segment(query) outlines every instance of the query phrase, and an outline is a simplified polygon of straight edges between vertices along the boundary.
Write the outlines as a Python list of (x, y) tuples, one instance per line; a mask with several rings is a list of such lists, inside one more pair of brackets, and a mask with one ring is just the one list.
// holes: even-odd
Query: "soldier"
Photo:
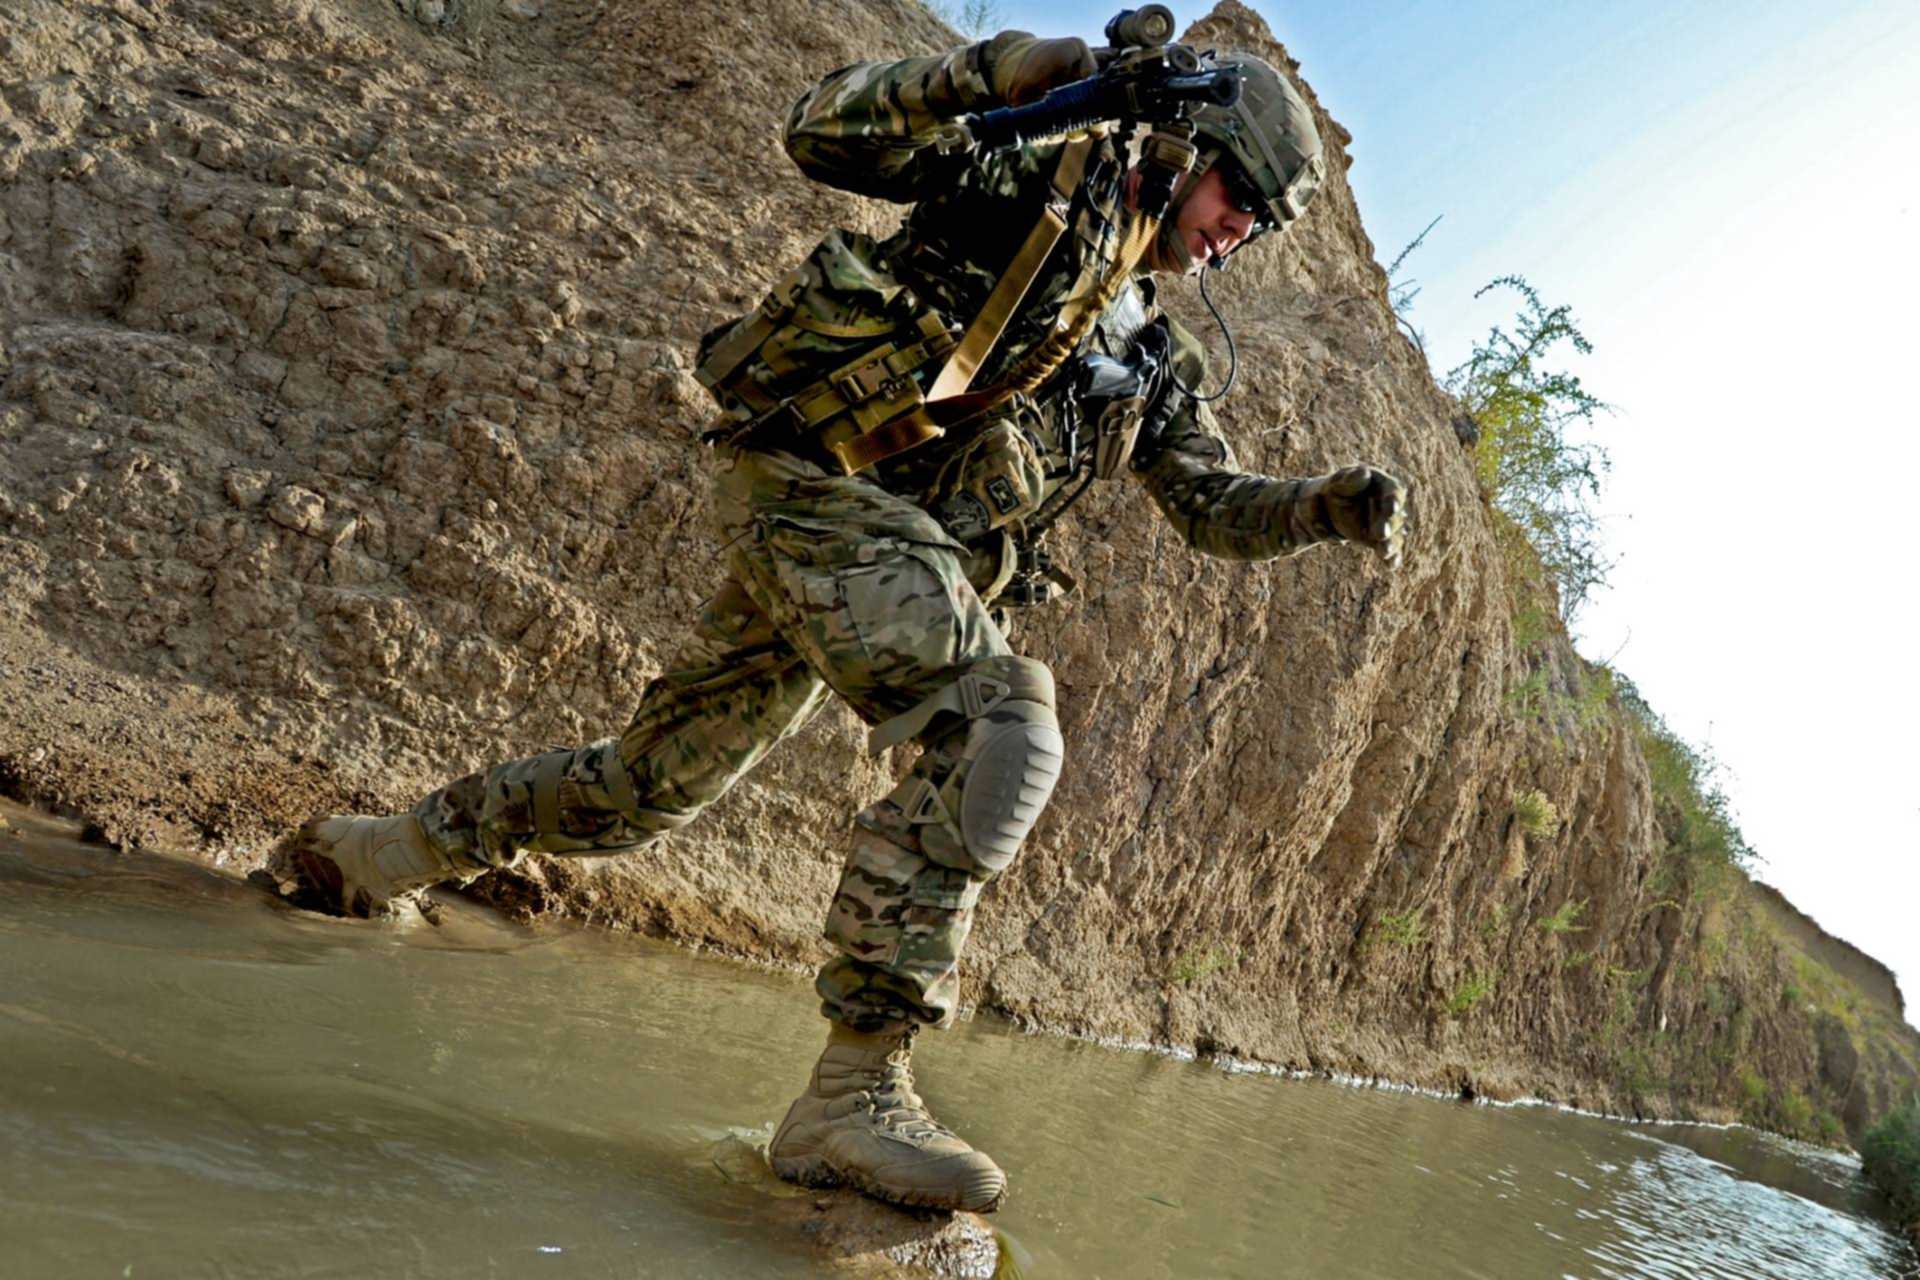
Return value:
[[(917, 1029), (952, 1022), (959, 959), (982, 887), (1012, 862), (1052, 793), (1064, 756), (1049, 668), (1012, 652), (990, 605), (1046, 595), (1052, 572), (1030, 544), (1089, 477), (1133, 474), (1190, 546), (1210, 555), (1260, 561), (1329, 541), (1355, 541), (1396, 559), (1403, 486), (1364, 465), (1301, 481), (1238, 473), (1205, 405), (1190, 394), (1205, 374), (1199, 344), (1152, 308), (1152, 273), (1191, 273), (1299, 217), (1324, 175), (1321, 144), (1305, 100), (1284, 76), (1252, 56), (1221, 59), (1244, 77), (1239, 103), (1201, 107), (1188, 129), (1148, 135), (1140, 161), (1108, 134), (981, 154), (940, 144), (959, 115), (1027, 101), (1098, 68), (1086, 43), (1010, 32), (942, 56), (853, 65), (830, 74), (792, 109), (785, 146), (810, 178), (914, 207), (897, 233), (882, 241), (836, 229), (752, 312), (706, 335), (698, 371), (721, 405), (715, 507), (730, 570), (667, 671), (651, 681), (620, 738), (510, 762), (450, 783), (398, 817), (328, 817), (308, 823), (281, 852), (300, 899), (334, 912), (371, 915), (405, 892), (510, 865), (527, 852), (597, 856), (648, 846), (688, 823), (837, 693), (869, 724), (872, 752), (913, 741), (923, 750), (902, 782), (860, 812), (824, 931), (837, 953), (817, 974), (828, 1044), (770, 1144), (777, 1174), (813, 1186), (845, 1181), (885, 1201), (987, 1212), (1001, 1205), (1007, 1179), (993, 1161), (934, 1120), (914, 1090), (908, 1057)], [(1091, 423), (1074, 354), (1137, 355), (1158, 331), (1171, 373), (1150, 392), (1118, 397)], [(1160, 219), (1144, 203), (1158, 165), (1171, 199)]]

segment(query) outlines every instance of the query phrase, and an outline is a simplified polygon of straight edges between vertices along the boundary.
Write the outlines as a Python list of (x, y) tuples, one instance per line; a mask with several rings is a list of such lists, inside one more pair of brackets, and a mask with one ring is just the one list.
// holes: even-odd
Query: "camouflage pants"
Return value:
[[(1008, 655), (1008, 645), (961, 570), (960, 549), (925, 511), (863, 479), (838, 476), (782, 454), (724, 453), (715, 504), (732, 571), (667, 671), (647, 685), (631, 723), (621, 738), (515, 761), (454, 781), (416, 806), (431, 838), (458, 861), (477, 866), (507, 866), (526, 851), (594, 856), (643, 846), (686, 824), (823, 706), (831, 690), (873, 724), (907, 712), (979, 660)], [(994, 872), (946, 851), (934, 862), (898, 804), (883, 798), (857, 815), (851, 850), (827, 917), (826, 934), (840, 952), (821, 969), (816, 984), (826, 1015), (861, 1030), (950, 1021), (957, 996), (957, 966), (981, 888)], [(955, 769), (956, 727), (943, 717), (919, 737), (926, 749), (912, 771), (938, 787)]]

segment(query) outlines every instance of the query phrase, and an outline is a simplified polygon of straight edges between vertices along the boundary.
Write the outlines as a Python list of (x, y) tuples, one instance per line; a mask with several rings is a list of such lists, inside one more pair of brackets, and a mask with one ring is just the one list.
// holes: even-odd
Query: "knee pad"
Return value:
[[(1047, 666), (1032, 659), (1006, 656), (980, 660), (949, 685), (897, 720), (878, 726), (873, 737), (887, 746), (910, 735), (931, 738), (928, 753), (890, 797), (919, 830), (921, 846), (931, 860), (989, 877), (1011, 864), (1048, 801), (1061, 773), (1065, 747), (1055, 715), (1053, 681)], [(940, 723), (941, 712), (965, 716), (964, 735)]]
[(963, 845), (978, 863), (996, 873), (1011, 863), (1045, 807), (1060, 776), (1064, 757), (1064, 745), (1053, 707), (1024, 702), (1005, 704), (1015, 718), (1001, 725), (977, 720), (970, 730), (962, 752), (964, 775), (961, 788), (959, 823)]

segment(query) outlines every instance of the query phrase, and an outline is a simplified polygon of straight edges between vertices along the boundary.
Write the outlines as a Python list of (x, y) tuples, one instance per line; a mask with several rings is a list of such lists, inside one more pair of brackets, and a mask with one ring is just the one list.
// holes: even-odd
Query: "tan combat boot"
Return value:
[(308, 821), (280, 854), (298, 887), (294, 897), (302, 905), (337, 914), (370, 917), (382, 914), (393, 899), (407, 891), (474, 874), (457, 867), (428, 841), (419, 820), (412, 813), (388, 817), (332, 816)]
[(1006, 1198), (1006, 1176), (992, 1160), (934, 1121), (914, 1091), (909, 1059), (912, 1034), (868, 1035), (835, 1024), (806, 1091), (793, 1103), (769, 1146), (769, 1160), (781, 1178), (813, 1187), (846, 1182), (879, 1199), (917, 1207), (990, 1213)]

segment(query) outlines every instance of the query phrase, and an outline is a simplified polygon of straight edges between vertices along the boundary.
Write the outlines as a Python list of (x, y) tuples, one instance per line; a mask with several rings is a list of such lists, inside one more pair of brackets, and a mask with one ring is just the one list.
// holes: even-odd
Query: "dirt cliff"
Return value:
[[(953, 37), (911, 2), (674, 6), (634, 0), (24, 0), (0, 19), (0, 731), (0, 782), (10, 794), (83, 814), (114, 842), (185, 847), (238, 870), (259, 862), (274, 834), (316, 809), (400, 807), (449, 776), (513, 754), (614, 734), (720, 573), (697, 434), (710, 408), (687, 368), (696, 335), (749, 304), (830, 225), (888, 229), (898, 211), (807, 184), (777, 144), (785, 107), (820, 73), (849, 61), (943, 47)], [(1516, 641), (1506, 568), (1449, 403), (1397, 325), (1344, 173), (1345, 130), (1323, 116), (1333, 175), (1305, 222), (1236, 265), (1221, 292), (1242, 341), (1241, 383), (1222, 416), (1245, 467), (1299, 475), (1366, 458), (1413, 480), (1410, 556), (1399, 573), (1337, 547), (1257, 567), (1196, 559), (1125, 483), (1096, 492), (1054, 539), (1081, 592), (1017, 619), (1014, 643), (1057, 671), (1070, 767), (1023, 859), (987, 895), (965, 968), (966, 998), (1029, 1023), (1500, 1096), (1529, 1093), (1638, 1114), (1738, 1115), (1833, 1140), (1864, 1125), (1920, 1074), (1920, 1045), (1886, 973), (1735, 873), (1691, 872), (1631, 718), (1562, 640)], [(692, 828), (640, 858), (535, 864), (491, 887), (498, 900), (779, 963), (812, 963), (849, 816), (906, 762), (863, 758), (853, 717), (832, 710)], [(1251, 10), (1225, 0), (1194, 38), (1286, 59)]]

